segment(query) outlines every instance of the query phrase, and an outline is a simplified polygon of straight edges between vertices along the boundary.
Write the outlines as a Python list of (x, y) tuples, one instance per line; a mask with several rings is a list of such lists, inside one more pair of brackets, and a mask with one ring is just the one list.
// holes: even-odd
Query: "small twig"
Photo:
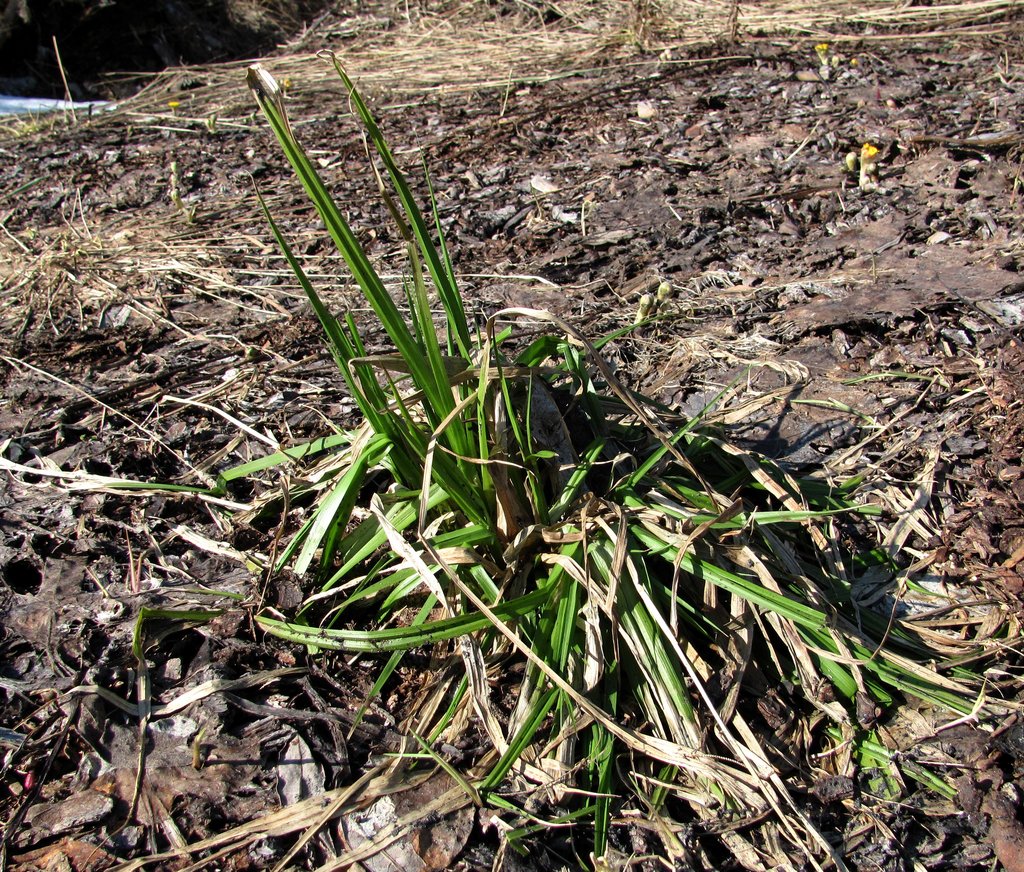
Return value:
[(269, 553), (267, 562), (260, 587), (259, 593), (261, 605), (271, 580), (277, 571), (276, 566), (284, 531), (287, 525), (290, 512), (290, 502), (292, 490), (289, 484), (289, 477), (286, 471), (280, 473), (282, 502), (281, 520), (277, 527)]
[(133, 594), (137, 594), (141, 592), (141, 569), (143, 554), (139, 556), (138, 563), (136, 563), (129, 534), (125, 529), (126, 544), (128, 559), (129, 588)]
[(510, 95), (513, 82), (512, 73), (512, 68), (510, 65), (508, 73), (508, 78), (503, 97), (501, 108), (499, 114), (499, 118), (504, 118)]

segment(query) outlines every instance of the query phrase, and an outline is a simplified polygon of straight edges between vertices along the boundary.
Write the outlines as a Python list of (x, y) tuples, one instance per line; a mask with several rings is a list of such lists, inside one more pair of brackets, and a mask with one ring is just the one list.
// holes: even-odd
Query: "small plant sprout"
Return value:
[(638, 326), (656, 315), (663, 305), (673, 296), (674, 292), (670, 283), (666, 281), (660, 281), (654, 293), (645, 293), (641, 296), (634, 320), (634, 327)]
[(590, 191), (583, 198), (580, 209), (581, 231), (582, 236), (586, 237), (587, 230), (586, 223), (588, 216), (593, 212), (596, 207), (595, 195)]
[(182, 199), (180, 192), (180, 184), (178, 167), (176, 161), (172, 161), (170, 170), (169, 187), (169, 198), (174, 205), (184, 217), (187, 224), (194, 223), (196, 211), (196, 206), (187, 206)]
[(217, 122), (218, 120), (216, 114), (214, 114), (207, 117), (205, 121), (205, 124), (208, 130), (211, 134), (216, 133), (217, 129)]
[(822, 78), (827, 80), (830, 76), (831, 70), (829, 59), (829, 44), (826, 42), (822, 42), (815, 45), (814, 50), (819, 60), (819, 72)]
[(877, 161), (879, 149), (871, 143), (867, 142), (862, 145), (860, 156), (859, 189), (866, 191), (872, 191), (878, 188), (878, 168)]
[(670, 283), (666, 281), (661, 281), (654, 294), (646, 293), (641, 297), (634, 321), (634, 326), (638, 326), (645, 321), (653, 317), (660, 309), (673, 295), (673, 289)]
[(635, 326), (640, 324), (648, 319), (654, 312), (656, 301), (654, 295), (649, 294), (645, 294), (641, 297), (634, 321)]

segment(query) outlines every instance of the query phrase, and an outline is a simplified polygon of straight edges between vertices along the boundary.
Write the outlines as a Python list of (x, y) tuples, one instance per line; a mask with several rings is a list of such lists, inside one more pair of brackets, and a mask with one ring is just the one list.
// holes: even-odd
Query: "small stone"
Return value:
[(636, 113), (639, 118), (646, 121), (654, 119), (658, 114), (658, 110), (654, 103), (647, 101), (640, 101), (636, 107)]

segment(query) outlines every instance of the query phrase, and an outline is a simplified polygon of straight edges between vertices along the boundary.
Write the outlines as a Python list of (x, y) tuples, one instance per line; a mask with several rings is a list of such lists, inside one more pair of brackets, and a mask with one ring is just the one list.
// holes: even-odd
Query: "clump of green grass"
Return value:
[[(905, 694), (948, 711), (969, 714), (980, 691), (975, 675), (939, 666), (946, 653), (912, 622), (857, 607), (850, 582), (888, 559), (882, 550), (844, 554), (838, 526), (845, 519), (879, 514), (855, 498), (861, 481), (797, 480), (760, 456), (736, 448), (694, 419), (685, 421), (621, 384), (593, 342), (553, 314), (524, 308), (496, 312), (479, 332), (471, 329), (432, 197), (425, 215), (353, 82), (331, 55), (378, 162), (381, 195), (407, 244), (409, 267), (401, 305), (392, 298), (289, 126), (279, 86), (259, 65), (250, 70), (249, 83), (286, 155), (395, 350), (386, 356), (369, 355), (354, 317), (329, 311), (268, 211), (272, 231), (315, 310), (340, 373), (365, 420), (361, 426), (223, 473), (221, 484), (283, 464), (301, 464), (290, 490), (263, 498), (314, 506), (268, 568), (306, 575), (314, 589), (295, 615), (259, 614), (264, 630), (308, 648), (379, 656), (378, 693), (410, 650), (432, 645), (436, 669), (405, 729), (429, 751), (459, 735), (474, 718), (493, 748), (458, 776), (477, 802), (532, 820), (538, 808), (579, 828), (580, 850), (598, 863), (612, 851), (614, 822), (625, 810), (649, 820), (671, 856), (696, 862), (674, 833), (683, 814), (692, 821), (772, 819), (778, 845), (816, 863), (834, 850), (792, 800), (781, 773), (796, 770), (811, 780), (811, 752), (824, 772), (833, 756), (869, 767), (892, 767), (876, 726)], [(723, 825), (719, 836), (738, 861), (754, 869), (772, 853), (767, 843)], [(767, 740), (755, 700), (774, 698), (797, 715), (792, 730)], [(904, 773), (940, 790), (943, 779), (918, 765)], [(532, 831), (525, 826), (504, 836), (513, 848)], [(898, 790), (899, 771), (888, 768), (887, 789)]]

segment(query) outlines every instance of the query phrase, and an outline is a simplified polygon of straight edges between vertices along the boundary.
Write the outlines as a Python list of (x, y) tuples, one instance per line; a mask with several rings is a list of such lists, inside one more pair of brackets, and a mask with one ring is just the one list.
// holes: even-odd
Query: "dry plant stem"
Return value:
[[(730, 764), (693, 749), (653, 736), (635, 732), (617, 723), (605, 712), (583, 696), (557, 673), (469, 588), (444, 560), (429, 541), (421, 540), (422, 547), (445, 572), (448, 578), (460, 591), (520, 653), (533, 663), (551, 682), (568, 696), (586, 713), (627, 746), (641, 753), (720, 785), (727, 791), (756, 809), (759, 805), (758, 798), (765, 800), (815, 869), (823, 869), (804, 842), (792, 829), (791, 815), (841, 870), (846, 868), (834, 849), (813, 825), (796, 807), (787, 789), (782, 783), (773, 767), (753, 748), (744, 746), (731, 737), (731, 733), (721, 720), (713, 703), (706, 695), (703, 684), (693, 671), (690, 675), (718, 725), (723, 739), (730, 740), (737, 758), (749, 774), (745, 776)], [(677, 653), (688, 670), (692, 667), (677, 646)]]
[[(129, 489), (136, 494), (167, 493), (168, 487), (162, 485), (90, 474), (80, 470), (68, 471), (43, 467), (33, 467), (12, 462), (0, 455), (0, 468), (24, 476), (30, 476), (69, 482), (67, 486), (68, 490), (88, 490), (100, 492), (123, 494)], [(241, 512), (251, 508), (251, 506), (215, 496), (209, 493), (186, 487), (182, 490), (193, 492), (204, 503), (233, 512)], [(29, 487), (38, 486), (22, 480), (21, 485)]]
[[(300, 851), (333, 819), (338, 815), (347, 803), (374, 779), (383, 775), (397, 772), (397, 761), (379, 764), (364, 774), (352, 785), (341, 792), (333, 801), (326, 805), (321, 815), (308, 826), (301, 836), (274, 867), (275, 872), (282, 872)], [(413, 777), (408, 780), (411, 788), (429, 776)]]
[(354, 784), (309, 798), (250, 822), (191, 844), (179, 850), (171, 850), (127, 862), (115, 868), (114, 872), (134, 872), (151, 864), (174, 860), (209, 851), (215, 851), (189, 868), (198, 870), (208, 868), (213, 857), (226, 856), (264, 838), (283, 838), (301, 830), (312, 830), (311, 839), (327, 822), (364, 806), (367, 801), (413, 788), (420, 783), (417, 776), (411, 777), (406, 773), (395, 774), (389, 764), (381, 764), (361, 776)]
[(336, 870), (348, 869), (385, 851), (387, 846), (410, 834), (422, 820), (448, 815), (470, 804), (471, 800), (460, 787), (454, 787), (431, 800), (423, 807), (414, 809), (375, 834), (373, 838), (318, 867), (315, 872), (336, 872)]
[(52, 36), (52, 43), (65, 93), (65, 98), (68, 104), (68, 109), (74, 122), (76, 125), (78, 120), (74, 107), (66, 73), (61, 57), (56, 36)]
[(166, 395), (164, 399), (169, 402), (199, 408), (217, 415), (246, 434), (267, 445), (270, 449), (276, 451), (281, 447), (278, 440), (271, 436), (266, 435), (245, 424), (222, 409), (197, 400)]
[[(155, 704), (150, 707), (150, 717), (166, 717), (184, 710), (190, 706), (216, 693), (231, 692), (255, 688), (265, 688), (285, 679), (305, 675), (307, 670), (303, 668), (292, 667), (258, 672), (236, 679), (213, 679), (180, 694), (169, 702)], [(72, 698), (83, 695), (96, 695), (132, 717), (141, 718), (143, 714), (139, 704), (130, 702), (126, 700), (107, 688), (96, 685), (78, 685), (67, 691), (63, 697)]]

